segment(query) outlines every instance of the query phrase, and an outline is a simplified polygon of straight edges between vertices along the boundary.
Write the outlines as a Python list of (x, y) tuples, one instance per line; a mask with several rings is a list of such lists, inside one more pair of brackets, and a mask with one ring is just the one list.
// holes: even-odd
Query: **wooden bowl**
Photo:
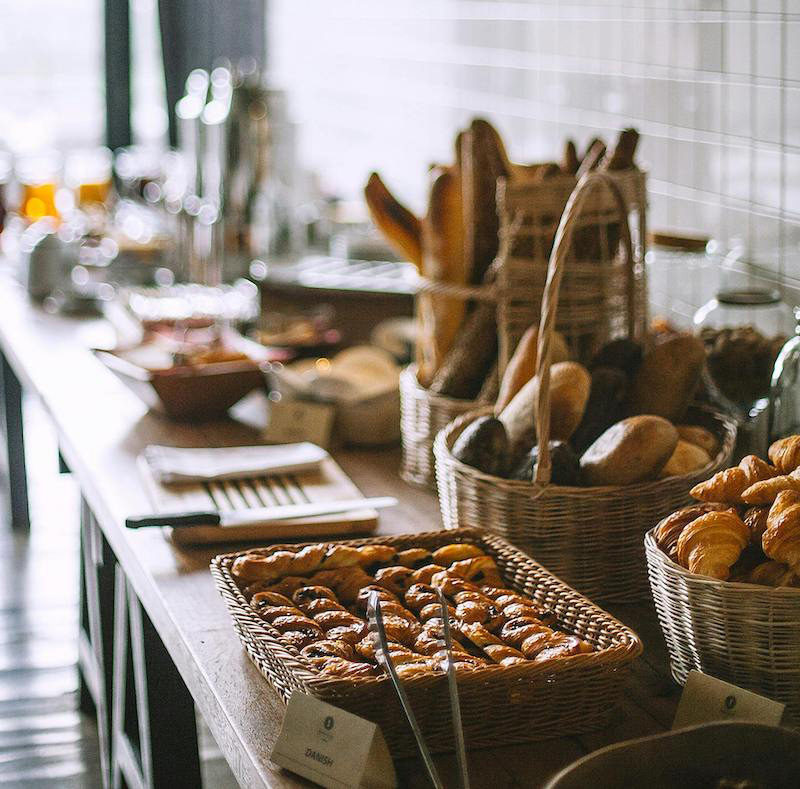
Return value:
[(797, 786), (800, 773), (800, 733), (789, 729), (744, 722), (722, 722), (702, 725), (619, 743), (599, 750), (579, 760), (558, 774), (546, 785), (545, 789), (618, 789), (622, 787), (646, 787), (650, 789), (716, 789), (721, 778), (736, 781), (748, 780), (761, 789), (787, 789)]
[(255, 360), (240, 360), (207, 364), (196, 366), (179, 366), (162, 370), (150, 370), (135, 364), (112, 351), (95, 351), (98, 358), (130, 389), (150, 408), (161, 412), (174, 419), (184, 421), (207, 421), (223, 417), (230, 408), (251, 391), (265, 387), (264, 376)]

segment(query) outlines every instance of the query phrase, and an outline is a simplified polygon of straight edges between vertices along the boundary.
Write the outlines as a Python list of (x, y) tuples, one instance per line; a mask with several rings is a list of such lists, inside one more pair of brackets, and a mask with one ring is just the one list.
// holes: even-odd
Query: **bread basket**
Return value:
[[(356, 546), (374, 544), (390, 545), (400, 550), (411, 547), (434, 549), (455, 541), (476, 544), (495, 559), (507, 584), (554, 611), (561, 627), (589, 641), (598, 650), (546, 663), (531, 662), (514, 666), (489, 666), (459, 675), (459, 696), (466, 743), (469, 748), (496, 747), (595, 730), (604, 726), (620, 696), (632, 661), (643, 651), (637, 634), (551, 575), (547, 570), (501, 539), (475, 530), (464, 530), (455, 535), (443, 531), (343, 541), (335, 544)], [(235, 583), (230, 569), (238, 553), (216, 556), (210, 567), (218, 589), (228, 607), (235, 627), (252, 662), (286, 701), (298, 689), (379, 724), (394, 758), (418, 755), (415, 741), (387, 677), (343, 679), (320, 673), (276, 631), (256, 615)], [(446, 675), (427, 675), (406, 679), (404, 685), (431, 752), (453, 750)], [(288, 548), (298, 551), (303, 545), (275, 545), (262, 549), (265, 554)]]
[[(538, 320), (553, 240), (561, 216), (577, 182), (574, 176), (561, 174), (544, 180), (518, 183), (502, 178), (498, 180), (499, 250), (493, 268), (496, 272), (496, 284), (472, 288), (458, 287), (422, 279), (417, 301), (439, 294), (448, 298), (493, 300), (497, 302), (498, 368), (500, 376), (523, 333)], [(614, 235), (619, 221), (617, 204), (607, 194), (595, 194), (591, 207), (581, 213), (579, 231), (583, 240), (594, 244), (591, 261), (575, 261), (565, 275), (565, 286), (557, 326), (575, 348), (602, 341), (623, 327), (629, 315), (642, 330), (646, 319), (644, 274), (646, 195), (644, 173), (635, 167), (607, 174), (624, 196), (627, 212), (624, 223), (633, 225), (632, 265), (629, 269), (615, 261)], [(401, 431), (403, 454), (401, 475), (406, 481), (429, 488), (435, 485), (432, 449), (436, 434), (454, 419), (481, 406), (476, 400), (460, 400), (433, 393), (419, 383), (413, 365), (401, 377)]]
[(679, 684), (684, 684), (690, 670), (696, 669), (786, 704), (796, 726), (800, 726), (800, 589), (767, 587), (754, 584), (723, 581), (694, 574), (671, 560), (658, 546), (652, 529), (646, 535), (644, 542), (650, 583), (658, 617), (668, 647), (672, 675)]
[(438, 493), (445, 528), (480, 527), (506, 538), (574, 587), (593, 599), (624, 602), (646, 598), (649, 594), (642, 543), (644, 532), (662, 517), (688, 502), (690, 487), (728, 465), (735, 444), (736, 425), (728, 418), (702, 408), (694, 408), (688, 419), (713, 431), (721, 448), (709, 465), (690, 474), (620, 487), (569, 487), (550, 484), (551, 466), (547, 448), (550, 431), (549, 419), (550, 345), (555, 328), (560, 286), (575, 229), (581, 226), (582, 210), (594, 190), (605, 187), (616, 203), (627, 272), (627, 336), (634, 336), (639, 318), (635, 263), (625, 201), (613, 178), (603, 173), (591, 173), (575, 188), (563, 215), (551, 255), (541, 312), (537, 374), (541, 382), (536, 413), (536, 425), (541, 453), (533, 482), (510, 480), (486, 474), (455, 459), (450, 450), (463, 429), (478, 417), (492, 412), (487, 408), (462, 415), (438, 435), (434, 444)]

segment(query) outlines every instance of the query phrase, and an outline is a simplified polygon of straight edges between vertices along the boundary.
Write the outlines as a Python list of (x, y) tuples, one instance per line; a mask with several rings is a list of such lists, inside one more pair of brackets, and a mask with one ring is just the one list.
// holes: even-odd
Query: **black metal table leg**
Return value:
[(4, 354), (0, 353), (0, 384), (2, 388), (2, 405), (0, 417), (5, 437), (5, 460), (10, 508), (10, 521), (14, 529), (29, 529), (30, 523), (23, 432), (22, 407), (22, 391), (19, 380), (9, 364)]
[(118, 565), (116, 584), (113, 694), (113, 755), (114, 787), (143, 787), (150, 789), (194, 789), (202, 785), (194, 703), (174, 663), (131, 586)]

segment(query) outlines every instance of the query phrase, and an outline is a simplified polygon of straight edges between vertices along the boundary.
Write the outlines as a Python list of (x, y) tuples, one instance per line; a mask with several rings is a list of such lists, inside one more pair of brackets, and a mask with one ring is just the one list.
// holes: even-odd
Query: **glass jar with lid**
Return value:
[(744, 261), (741, 249), (736, 249), (727, 255), (720, 270), (719, 285), (715, 296), (695, 312), (694, 325), (707, 349), (707, 386), (713, 399), (733, 415), (745, 419), (759, 400), (769, 395), (773, 366), (781, 348), (793, 331), (794, 323), (791, 308), (782, 300), (778, 290), (760, 276), (753, 266)]

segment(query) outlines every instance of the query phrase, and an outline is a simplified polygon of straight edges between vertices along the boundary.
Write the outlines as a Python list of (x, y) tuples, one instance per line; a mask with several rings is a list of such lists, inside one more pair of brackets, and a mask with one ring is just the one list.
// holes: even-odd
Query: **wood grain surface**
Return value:
[[(0, 345), (25, 389), (39, 397), (56, 428), (62, 452), (107, 539), (163, 641), (238, 781), (245, 787), (285, 787), (309, 785), (271, 763), (268, 756), (282, 721), (283, 705), (246, 656), (208, 571), (208, 561), (225, 547), (178, 547), (167, 541), (158, 529), (125, 530), (125, 516), (148, 511), (150, 504), (136, 466), (137, 455), (149, 442), (177, 446), (228, 446), (255, 443), (265, 403), (256, 394), (233, 409), (236, 418), (203, 425), (180, 424), (149, 412), (87, 349), (114, 343), (110, 325), (98, 320), (83, 321), (50, 315), (30, 305), (21, 289), (5, 275), (0, 275)], [(470, 753), (470, 768), (473, 787), (535, 787), (575, 759), (592, 750), (623, 739), (662, 731), (671, 725), (679, 691), (668, 675), (665, 647), (651, 605), (610, 607), (610, 612), (638, 631), (645, 644), (645, 656), (637, 661), (624, 697), (610, 727), (588, 736), (561, 738), (520, 746)], [(399, 533), (440, 527), (436, 496), (405, 485), (398, 476), (399, 450), (337, 451), (334, 456), (364, 495), (394, 495), (400, 506), (381, 513), (378, 533)], [(427, 787), (429, 783), (417, 759), (397, 764), (402, 786)], [(450, 755), (437, 758), (448, 786), (455, 780), (455, 761)]]

